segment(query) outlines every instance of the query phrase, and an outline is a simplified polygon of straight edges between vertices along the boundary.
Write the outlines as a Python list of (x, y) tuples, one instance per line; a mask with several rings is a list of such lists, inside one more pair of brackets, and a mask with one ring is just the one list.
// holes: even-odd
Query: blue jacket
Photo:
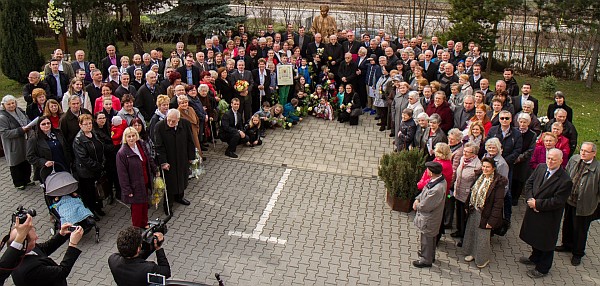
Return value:
[(375, 86), (382, 74), (382, 71), (380, 66), (376, 64), (372, 66), (369, 62), (367, 70), (367, 73), (365, 77), (366, 84), (369, 86)]
[(295, 115), (296, 107), (293, 106), (290, 101), (290, 103), (285, 104), (283, 114), (287, 119), (287, 122), (297, 122), (299, 121), (299, 117)]

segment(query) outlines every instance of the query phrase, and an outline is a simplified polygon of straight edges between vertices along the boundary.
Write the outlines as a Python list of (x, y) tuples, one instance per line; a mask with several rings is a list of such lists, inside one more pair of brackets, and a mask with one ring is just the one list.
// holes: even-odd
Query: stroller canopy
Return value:
[(46, 178), (45, 183), (46, 195), (55, 197), (62, 196), (72, 193), (78, 190), (78, 181), (68, 172), (53, 172)]

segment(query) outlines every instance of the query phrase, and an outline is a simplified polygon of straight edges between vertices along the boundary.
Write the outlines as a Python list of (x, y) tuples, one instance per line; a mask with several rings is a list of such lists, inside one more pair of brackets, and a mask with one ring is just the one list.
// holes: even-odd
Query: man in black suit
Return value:
[(83, 69), (85, 71), (86, 75), (90, 75), (90, 69), (89, 64), (91, 64), (87, 61), (85, 61), (85, 52), (82, 50), (77, 50), (75, 53), (75, 61), (71, 62), (72, 67), (75, 72), (79, 69)]
[(252, 96), (249, 96), (253, 90), (254, 82), (251, 71), (245, 70), (245, 62), (241, 60), (237, 62), (237, 68), (230, 76), (230, 84), (233, 88), (238, 80), (243, 80), (249, 83), (247, 91), (237, 92), (236, 96), (240, 101), (240, 108), (243, 115), (244, 122), (248, 122), (252, 115)]
[(298, 35), (297, 33), (294, 37), (294, 45), (300, 47), (301, 55), (302, 57), (306, 57), (307, 48), (308, 46), (311, 41), (311, 37), (310, 36), (305, 34), (305, 28), (304, 26), (300, 26), (298, 30)]
[(314, 57), (317, 55), (318, 49), (324, 48), (324, 44), (322, 42), (322, 36), (319, 32), (314, 35), (314, 42), (309, 43), (307, 47), (306, 54), (306, 55), (308, 62), (312, 62), (314, 61)]
[(439, 44), (439, 40), (438, 37), (434, 36), (431, 39), (431, 43), (428, 48), (429, 51), (430, 49), (433, 53), (433, 58), (436, 58), (437, 56), (437, 50), (443, 50), (444, 48), (443, 46)]
[(352, 84), (355, 90), (356, 90), (355, 80), (357, 73), (358, 68), (356, 64), (352, 59), (352, 53), (345, 53), (343, 62), (339, 66), (338, 75), (341, 81), (340, 83), (343, 85)]
[[(77, 226), (73, 232), (68, 230), (72, 225), (69, 223), (64, 223), (59, 230), (50, 240), (40, 244), (36, 243), (38, 237), (34, 228), (31, 228), (27, 236), (26, 254), (21, 263), (12, 273), (12, 277), (14, 284), (18, 286), (25, 285), (29, 285), (33, 286), (40, 285), (51, 285), (62, 286), (67, 285), (66, 279), (75, 263), (81, 252), (77, 247), (78, 243), (83, 235), (83, 230), (81, 226)], [(62, 261), (58, 264), (48, 256), (55, 252), (63, 244), (69, 239), (69, 244)], [(17, 229), (12, 229), (10, 242), (17, 238)]]
[(100, 69), (102, 73), (103, 77), (103, 79), (107, 78), (109, 74), (108, 69), (111, 65), (115, 65), (119, 68), (121, 67), (120, 56), (116, 54), (116, 50), (115, 46), (111, 45), (108, 45), (106, 49), (107, 55), (107, 57), (103, 58), (101, 61), (101, 67)]
[[(154, 233), (155, 238), (150, 249), (142, 249), (142, 244), (141, 229), (134, 226), (130, 226), (120, 231), (117, 238), (117, 248), (119, 252), (111, 255), (108, 260), (110, 270), (117, 285), (138, 286), (148, 285), (147, 280), (147, 274), (152, 273), (162, 275), (168, 278), (172, 275), (169, 263), (166, 257), (164, 249), (161, 247), (164, 240), (163, 234), (159, 232)], [(156, 250), (157, 263), (145, 260)]]
[(47, 96), (48, 99), (54, 99), (61, 103), (64, 93), (68, 91), (69, 80), (67, 76), (63, 72), (58, 70), (59, 65), (59, 61), (56, 59), (52, 59), (50, 62), (51, 73), (45, 76), (45, 81), (49, 88), (50, 93)]
[(102, 78), (102, 74), (99, 70), (95, 70), (91, 72), (92, 79), (92, 83), (88, 84), (85, 88), (86, 92), (87, 92), (89, 97), (92, 104), (90, 105), (94, 106), (95, 102), (95, 100), (101, 96)]
[(469, 82), (471, 86), (474, 90), (481, 89), (480, 85), (480, 81), (485, 78), (483, 76), (481, 73), (481, 66), (478, 64), (474, 64), (472, 67), (472, 73), (469, 77)]
[(41, 81), (41, 76), (39, 72), (37, 71), (33, 71), (29, 73), (28, 78), (29, 83), (28, 83), (24, 85), (22, 94), (24, 98), (28, 105), (32, 103), (33, 101), (32, 97), (32, 93), (33, 89), (37, 88), (41, 88), (45, 90), (47, 95), (51, 93), (50, 92), (49, 87), (47, 83), (43, 81)]
[(13, 241), (9, 245), (4, 253), (0, 259), (0, 285), (3, 285), (4, 281), (9, 277), (12, 272), (18, 265), (25, 253), (23, 248), (23, 244), (33, 226), (32, 222), (32, 218), (28, 213), (26, 221), (21, 224), (19, 218), (15, 218), (15, 226), (16, 234)]
[(157, 76), (155, 72), (149, 71), (146, 75), (146, 83), (140, 87), (135, 97), (135, 101), (134, 106), (137, 107), (142, 114), (144, 118), (151, 118), (154, 113), (156, 109), (156, 100), (158, 95), (162, 93), (158, 85), (156, 84), (157, 80)]
[(341, 64), (344, 60), (344, 54), (342, 46), (337, 41), (337, 36), (332, 34), (329, 38), (329, 43), (325, 47), (324, 54), (324, 58), (330, 70), (336, 77), (336, 82), (340, 82), (341, 78), (339, 78), (338, 71)]
[(437, 80), (436, 76), (439, 68), (438, 64), (431, 61), (433, 57), (433, 53), (431, 50), (427, 50), (423, 53), (425, 54), (425, 59), (423, 62), (419, 62), (419, 64), (423, 69), (423, 76), (430, 82)]
[(346, 35), (346, 41), (342, 43), (342, 45), (344, 53), (351, 53), (353, 56), (353, 60), (356, 60), (359, 48), (361, 47), (360, 42), (355, 40), (355, 36), (353, 32), (352, 31), (348, 31)]
[(190, 85), (194, 85), (198, 86), (200, 81), (200, 72), (199, 68), (194, 65), (194, 61), (193, 57), (187, 55), (184, 66), (178, 68), (177, 71), (181, 76), (181, 82)]
[(268, 24), (270, 25), (267, 25), (267, 30), (264, 35), (265, 38), (270, 36), (270, 37), (274, 38), (275, 34), (275, 32), (272, 24)]
[(514, 106), (514, 110), (515, 114), (523, 110), (522, 105), (525, 101), (529, 100), (533, 102), (534, 104), (533, 112), (537, 117), (539, 103), (537, 99), (530, 95), (531, 89), (531, 84), (529, 83), (525, 83), (522, 85), (521, 92), (522, 92), (521, 96), (517, 96), (512, 98), (512, 102)]
[(238, 145), (248, 142), (248, 138), (242, 129), (243, 129), (242, 115), (238, 111), (240, 107), (240, 100), (237, 98), (233, 98), (231, 102), (231, 109), (224, 114), (221, 120), (221, 140), (229, 145), (228, 146), (225, 152), (225, 155), (232, 158), (238, 158), (238, 156), (235, 152)]
[(252, 74), (254, 85), (252, 96), (252, 111), (255, 112), (259, 110), (261, 106), (261, 102), (271, 100), (271, 89), (270, 91), (271, 80), (270, 71), (266, 69), (266, 60), (262, 58), (258, 60), (258, 68), (253, 70)]
[(241, 60), (244, 61), (245, 65), (245, 69), (250, 71), (254, 69), (253, 62), (251, 57), (245, 54), (246, 53), (246, 49), (242, 47), (238, 47), (238, 55), (233, 59), (237, 62), (236, 63)]
[(523, 195), (527, 200), (527, 207), (522, 224), (519, 237), (533, 248), (530, 257), (520, 257), (519, 262), (528, 265), (535, 265), (535, 268), (528, 271), (527, 275), (532, 278), (539, 278), (547, 275), (552, 265), (555, 247), (558, 239), (561, 221), (566, 202), (571, 192), (573, 184), (569, 175), (561, 166), (563, 159), (563, 155), (561, 150), (554, 148), (547, 151), (546, 156), (546, 164), (539, 164), (527, 181), (525, 187)]
[(206, 62), (205, 58), (205, 54), (202, 52), (198, 52), (194, 55), (196, 56), (196, 61), (194, 62), (194, 66), (198, 67), (200, 72), (209, 70), (208, 64)]
[(297, 32), (296, 34), (293, 30), (293, 24), (289, 24), (289, 22), (286, 27), (286, 31), (285, 32), (281, 34), (281, 40), (282, 42), (287, 41), (290, 37), (291, 34), (291, 39), (294, 39), (295, 36), (297, 36)]

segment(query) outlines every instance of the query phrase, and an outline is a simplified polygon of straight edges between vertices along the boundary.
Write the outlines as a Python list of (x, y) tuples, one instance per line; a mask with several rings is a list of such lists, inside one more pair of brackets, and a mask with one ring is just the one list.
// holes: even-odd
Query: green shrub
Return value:
[(425, 168), (425, 158), (423, 152), (418, 149), (413, 149), (411, 150), (404, 150), (383, 155), (381, 159), (378, 173), (379, 177), (383, 180), (387, 190), (392, 196), (401, 198), (402, 199), (412, 199), (418, 194), (417, 184), (421, 177)]
[(553, 97), (554, 94), (557, 89), (557, 85), (558, 81), (556, 77), (555, 77), (551, 75), (550, 76), (546, 76), (541, 79), (540, 82), (540, 88), (544, 94), (548, 97)]

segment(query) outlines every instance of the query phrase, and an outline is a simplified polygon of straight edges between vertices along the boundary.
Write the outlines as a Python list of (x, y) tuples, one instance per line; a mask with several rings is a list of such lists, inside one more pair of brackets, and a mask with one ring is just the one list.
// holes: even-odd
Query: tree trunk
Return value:
[(594, 45), (591, 56), (591, 60), (589, 65), (587, 78), (586, 83), (586, 87), (588, 88), (592, 88), (596, 73), (596, 70), (598, 66), (598, 61), (600, 46), (600, 37), (596, 35), (596, 39)]
[(64, 54), (65, 54), (69, 53), (67, 39), (65, 27), (63, 25), (63, 28), (61, 28), (61, 31), (59, 35), (58, 34), (59, 45)]
[(539, 6), (538, 7), (538, 12), (536, 26), (535, 38), (534, 49), (533, 59), (532, 68), (533, 74), (535, 74), (537, 70), (537, 62), (538, 48), (540, 33), (541, 10)]
[[(494, 52), (496, 48), (496, 39), (494, 39), (494, 42), (492, 46), (491, 44), (491, 48), (489, 52), (488, 53), (488, 58), (486, 68), (487, 78), (488, 76), (488, 79), (491, 74), (492, 70), (492, 66), (494, 54)], [(498, 23), (499, 22), (495, 23), (493, 27), (493, 31), (497, 31), (496, 32), (495, 36), (497, 37), (498, 25), (500, 24)]]
[(140, 13), (140, 9), (137, 1), (133, 0), (129, 0), (127, 3), (127, 7), (130, 13), (131, 17), (131, 25), (132, 39), (135, 53), (143, 54), (144, 50), (143, 43), (141, 35), (141, 30), (140, 23), (141, 25)]
[(72, 38), (73, 44), (78, 44), (78, 40), (77, 21), (77, 14), (75, 10), (76, 9), (71, 8), (71, 20)]
[(521, 68), (522, 70), (526, 70), (525, 57), (526, 51), (525, 36), (527, 32), (527, 0), (524, 1), (523, 14), (524, 12), (523, 21), (523, 25), (521, 49), (522, 49), (521, 60)]

